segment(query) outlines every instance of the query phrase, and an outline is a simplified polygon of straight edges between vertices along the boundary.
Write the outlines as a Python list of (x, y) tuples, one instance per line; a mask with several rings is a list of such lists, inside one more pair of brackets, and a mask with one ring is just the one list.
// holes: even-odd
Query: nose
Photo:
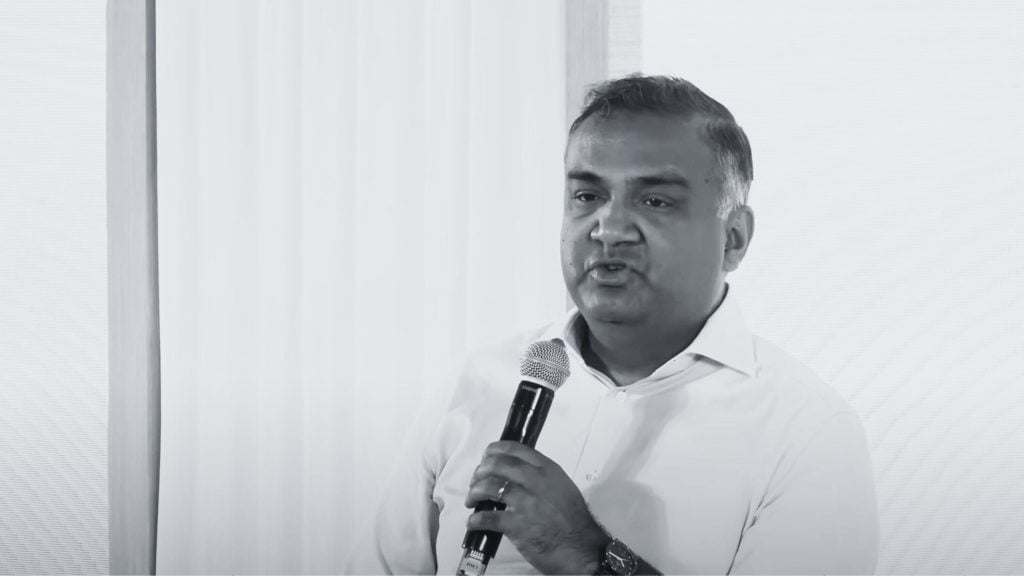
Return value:
[(604, 204), (596, 213), (597, 219), (590, 233), (591, 238), (607, 246), (636, 243), (640, 241), (640, 232), (634, 221), (633, 215), (627, 206), (620, 200), (613, 200)]

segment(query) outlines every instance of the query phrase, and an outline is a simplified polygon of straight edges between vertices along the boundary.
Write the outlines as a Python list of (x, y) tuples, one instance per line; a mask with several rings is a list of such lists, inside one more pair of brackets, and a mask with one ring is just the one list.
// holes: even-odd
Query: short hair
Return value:
[(610, 80), (593, 86), (587, 94), (582, 112), (571, 125), (570, 136), (587, 118), (596, 115), (604, 119), (616, 112), (647, 113), (675, 115), (685, 118), (699, 117), (704, 120), (702, 133), (718, 162), (723, 188), (717, 216), (724, 219), (736, 207), (746, 204), (753, 175), (752, 153), (747, 136), (727, 108), (684, 79), (668, 76), (649, 76), (634, 74), (622, 78)]

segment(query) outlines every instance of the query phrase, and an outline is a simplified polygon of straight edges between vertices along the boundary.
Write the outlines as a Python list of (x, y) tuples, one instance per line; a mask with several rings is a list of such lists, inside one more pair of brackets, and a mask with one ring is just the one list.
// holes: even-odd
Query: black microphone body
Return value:
[[(550, 388), (525, 380), (520, 383), (512, 403), (500, 440), (518, 442), (534, 448), (547, 416), (555, 394)], [(463, 542), (464, 549), (483, 553), (489, 561), (496, 553), (503, 535), (499, 532), (487, 531), (468, 531)], [(487, 500), (478, 504), (474, 511), (504, 510), (505, 504)]]
[[(512, 402), (500, 440), (518, 442), (535, 449), (539, 435), (547, 417), (556, 391), (570, 375), (570, 364), (563, 340), (557, 339), (538, 341), (529, 345), (520, 360), (520, 373), (522, 377)], [(496, 554), (502, 537), (501, 533), (492, 531), (469, 530), (464, 537), (462, 555), (456, 576), (481, 576), (485, 573), (488, 563)], [(487, 501), (477, 504), (475, 511), (505, 510), (503, 502)]]

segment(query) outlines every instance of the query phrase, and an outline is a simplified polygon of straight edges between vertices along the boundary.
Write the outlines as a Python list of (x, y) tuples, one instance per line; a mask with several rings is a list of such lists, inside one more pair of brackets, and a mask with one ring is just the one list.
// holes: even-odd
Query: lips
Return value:
[(627, 283), (633, 273), (632, 269), (626, 261), (613, 259), (606, 259), (593, 262), (587, 268), (587, 272), (588, 276), (600, 285), (609, 286), (621, 286)]

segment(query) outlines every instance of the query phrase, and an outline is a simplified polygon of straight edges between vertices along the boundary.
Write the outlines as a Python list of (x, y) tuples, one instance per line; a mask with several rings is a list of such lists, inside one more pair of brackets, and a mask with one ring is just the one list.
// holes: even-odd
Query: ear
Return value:
[(735, 208), (726, 219), (725, 226), (726, 238), (724, 250), (723, 268), (724, 272), (732, 272), (738, 268), (746, 253), (754, 232), (754, 215), (752, 209), (748, 206), (744, 205)]

